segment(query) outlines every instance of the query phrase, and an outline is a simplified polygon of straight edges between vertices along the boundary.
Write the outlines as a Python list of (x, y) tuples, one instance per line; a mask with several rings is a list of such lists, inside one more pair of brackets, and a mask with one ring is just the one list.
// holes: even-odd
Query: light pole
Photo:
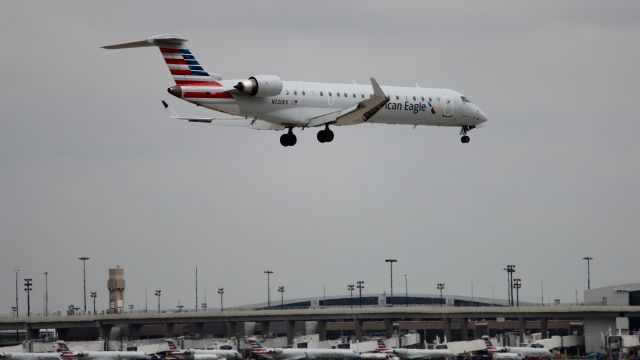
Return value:
[(267, 298), (268, 302), (267, 304), (269, 308), (271, 306), (270, 299), (270, 275), (274, 273), (273, 271), (269, 270), (265, 270), (264, 272), (267, 276), (267, 283), (268, 296)]
[(133, 304), (129, 304), (128, 306), (130, 311), (130, 313), (132, 313), (134, 308), (134, 305)]
[(588, 256), (586, 257), (582, 257), (584, 258), (582, 259), (587, 261), (587, 266), (588, 284), (588, 289), (590, 289), (590, 261), (593, 260), (593, 257)]
[(32, 290), (32, 279), (30, 278), (26, 278), (24, 279), (25, 285), (24, 283), (25, 288), (24, 289), (27, 293), (27, 315), (29, 318), (30, 314), (30, 293)]
[(353, 308), (353, 292), (355, 288), (356, 287), (352, 284), (348, 284), (350, 285), (347, 285), (348, 291), (350, 291), (350, 307)]
[(48, 272), (44, 272), (45, 278), (45, 307), (44, 312), (45, 316), (48, 316)]
[(285, 309), (284, 308), (283, 296), (285, 289), (285, 287), (283, 286), (279, 286), (277, 290), (277, 291), (281, 293), (281, 310)]
[(359, 306), (361, 309), (362, 305), (362, 289), (364, 289), (364, 281), (357, 281), (357, 287), (359, 291)]
[(520, 278), (516, 278), (512, 281), (514, 281), (513, 286), (516, 290), (516, 306), (519, 307), (519, 289), (520, 289), (522, 285), (521, 280)]
[(160, 304), (161, 290), (155, 290), (155, 296), (157, 296), (157, 310), (159, 314), (160, 312)]
[(509, 306), (513, 306), (513, 274), (515, 271), (515, 265), (507, 265), (503, 270), (507, 271), (508, 281), (508, 298)]
[(217, 291), (219, 295), (220, 293), (220, 300), (221, 312), (224, 311), (223, 300), (224, 288), (218, 288)]
[(92, 298), (93, 302), (93, 314), (96, 315), (96, 303), (97, 291), (92, 291), (94, 292), (90, 292), (90, 297)]
[(16, 303), (15, 307), (16, 311), (15, 310), (16, 317), (19, 317), (19, 308), (18, 285), (18, 275), (20, 271), (17, 267), (15, 270), (15, 297)]
[(90, 259), (90, 258), (85, 256), (83, 257), (79, 257), (78, 260), (81, 260), (83, 263), (83, 295), (84, 307), (84, 311), (86, 314), (86, 261)]
[(193, 269), (195, 270), (195, 309), (197, 312), (198, 308), (198, 273), (199, 269), (197, 266)]
[(405, 280), (405, 306), (408, 307), (408, 281), (409, 275), (405, 274), (404, 276)]
[(397, 259), (387, 259), (384, 261), (390, 264), (390, 303), (386, 305), (390, 306), (393, 306), (393, 263), (397, 262)]
[(443, 291), (445, 287), (445, 283), (437, 283), (437, 288), (440, 292), (440, 305), (442, 308), (443, 304)]

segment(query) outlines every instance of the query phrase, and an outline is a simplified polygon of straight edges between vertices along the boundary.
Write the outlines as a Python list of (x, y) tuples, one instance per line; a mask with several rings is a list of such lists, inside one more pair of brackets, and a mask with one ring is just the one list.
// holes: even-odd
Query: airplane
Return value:
[(258, 356), (273, 360), (291, 360), (314, 359), (360, 359), (360, 354), (354, 351), (346, 349), (329, 349), (307, 348), (300, 349), (278, 348), (265, 348), (255, 339), (248, 339), (251, 346), (251, 351)]
[(485, 342), (487, 350), (493, 357), (493, 359), (505, 359), (528, 358), (551, 358), (552, 354), (551, 350), (539, 347), (495, 347), (492, 343), (489, 337), (485, 335), (482, 338)]
[(138, 359), (142, 360), (157, 359), (157, 356), (149, 356), (143, 352), (135, 351), (84, 351), (76, 352), (70, 350), (64, 341), (60, 340), (57, 342), (58, 346), (58, 350), (64, 359), (77, 359), (84, 358), (94, 360), (131, 360)]
[(382, 86), (372, 77), (370, 85), (288, 81), (284, 81), (276, 75), (254, 75), (244, 79), (223, 79), (222, 75), (207, 72), (185, 44), (188, 40), (178, 35), (156, 35), (145, 40), (102, 46), (106, 49), (121, 49), (157, 46), (176, 84), (166, 89), (170, 94), (180, 99), (230, 116), (198, 117), (186, 117), (178, 115), (163, 99), (163, 105), (171, 118), (192, 122), (228, 126), (246, 127), (259, 130), (287, 130), (280, 138), (280, 144), (286, 147), (295, 145), (297, 141), (293, 128), (322, 128), (317, 133), (317, 140), (321, 143), (333, 142), (334, 134), (330, 127), (372, 123), (418, 125), (460, 127), (461, 143), (467, 143), (471, 140), (467, 133), (488, 119), (480, 108), (458, 92), (446, 89), (412, 87)]
[(242, 357), (238, 351), (234, 350), (207, 350), (191, 349), (185, 350), (178, 347), (174, 339), (166, 339), (170, 350), (171, 355), (179, 359), (211, 360), (220, 358), (229, 359), (242, 359)]
[(17, 360), (65, 360), (59, 353), (28, 353), (6, 352), (0, 352), (0, 359)]
[(456, 356), (453, 352), (447, 349), (406, 349), (400, 348), (392, 349), (388, 349), (386, 345), (382, 339), (378, 339), (378, 346), (379, 352), (384, 353), (392, 353), (401, 359), (423, 359), (446, 358), (452, 358)]

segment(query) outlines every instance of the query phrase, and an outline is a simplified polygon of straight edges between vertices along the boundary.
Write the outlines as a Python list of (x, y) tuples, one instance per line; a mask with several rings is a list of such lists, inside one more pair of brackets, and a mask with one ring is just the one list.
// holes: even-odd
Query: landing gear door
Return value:
[(452, 117), (453, 115), (453, 101), (451, 97), (444, 97), (444, 106), (443, 117)]

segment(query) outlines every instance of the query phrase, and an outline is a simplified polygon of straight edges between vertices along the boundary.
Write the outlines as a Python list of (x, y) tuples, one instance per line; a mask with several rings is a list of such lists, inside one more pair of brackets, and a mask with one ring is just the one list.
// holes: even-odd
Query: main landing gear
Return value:
[(467, 134), (467, 132), (475, 128), (475, 126), (462, 126), (460, 132), (461, 138), (461, 142), (465, 144), (470, 142), (470, 138)]
[(320, 130), (317, 134), (317, 140), (321, 143), (330, 142), (334, 139), (334, 135), (333, 131), (329, 129), (328, 125), (324, 128), (326, 129)]
[(286, 133), (281, 135), (280, 140), (281, 145), (285, 147), (289, 146), (293, 146), (297, 143), (297, 139), (295, 134), (293, 134), (292, 129), (293, 128), (289, 128), (289, 131)]

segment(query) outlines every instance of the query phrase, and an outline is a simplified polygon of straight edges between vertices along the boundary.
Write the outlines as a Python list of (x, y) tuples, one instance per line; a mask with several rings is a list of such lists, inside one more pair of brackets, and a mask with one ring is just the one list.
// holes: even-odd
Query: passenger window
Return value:
[(365, 98), (364, 94), (361, 94), (361, 98), (365, 99), (363, 98)]
[(294, 95), (297, 95), (297, 90), (294, 90)]
[(286, 92), (286, 95), (289, 95), (289, 90), (286, 90), (285, 94)]
[(423, 101), (424, 103), (425, 99), (424, 97), (423, 97), (421, 97), (421, 101)]
[(429, 98), (429, 102), (432, 102), (432, 98), (430, 96)]
[(305, 91), (302, 91), (302, 95), (305, 96)]
[(320, 92), (320, 96), (323, 96), (323, 92), (321, 90)]
[(417, 100), (415, 96), (413, 96), (413, 100), (416, 101)]
[(330, 92), (328, 92), (328, 96), (331, 96), (333, 94)]
[(399, 96), (397, 94), (396, 96), (396, 100), (399, 100)]
[(336, 94), (337, 97), (340, 97), (340, 93), (338, 91)]
[(353, 98), (356, 98), (356, 94), (354, 92), (353, 94)]

